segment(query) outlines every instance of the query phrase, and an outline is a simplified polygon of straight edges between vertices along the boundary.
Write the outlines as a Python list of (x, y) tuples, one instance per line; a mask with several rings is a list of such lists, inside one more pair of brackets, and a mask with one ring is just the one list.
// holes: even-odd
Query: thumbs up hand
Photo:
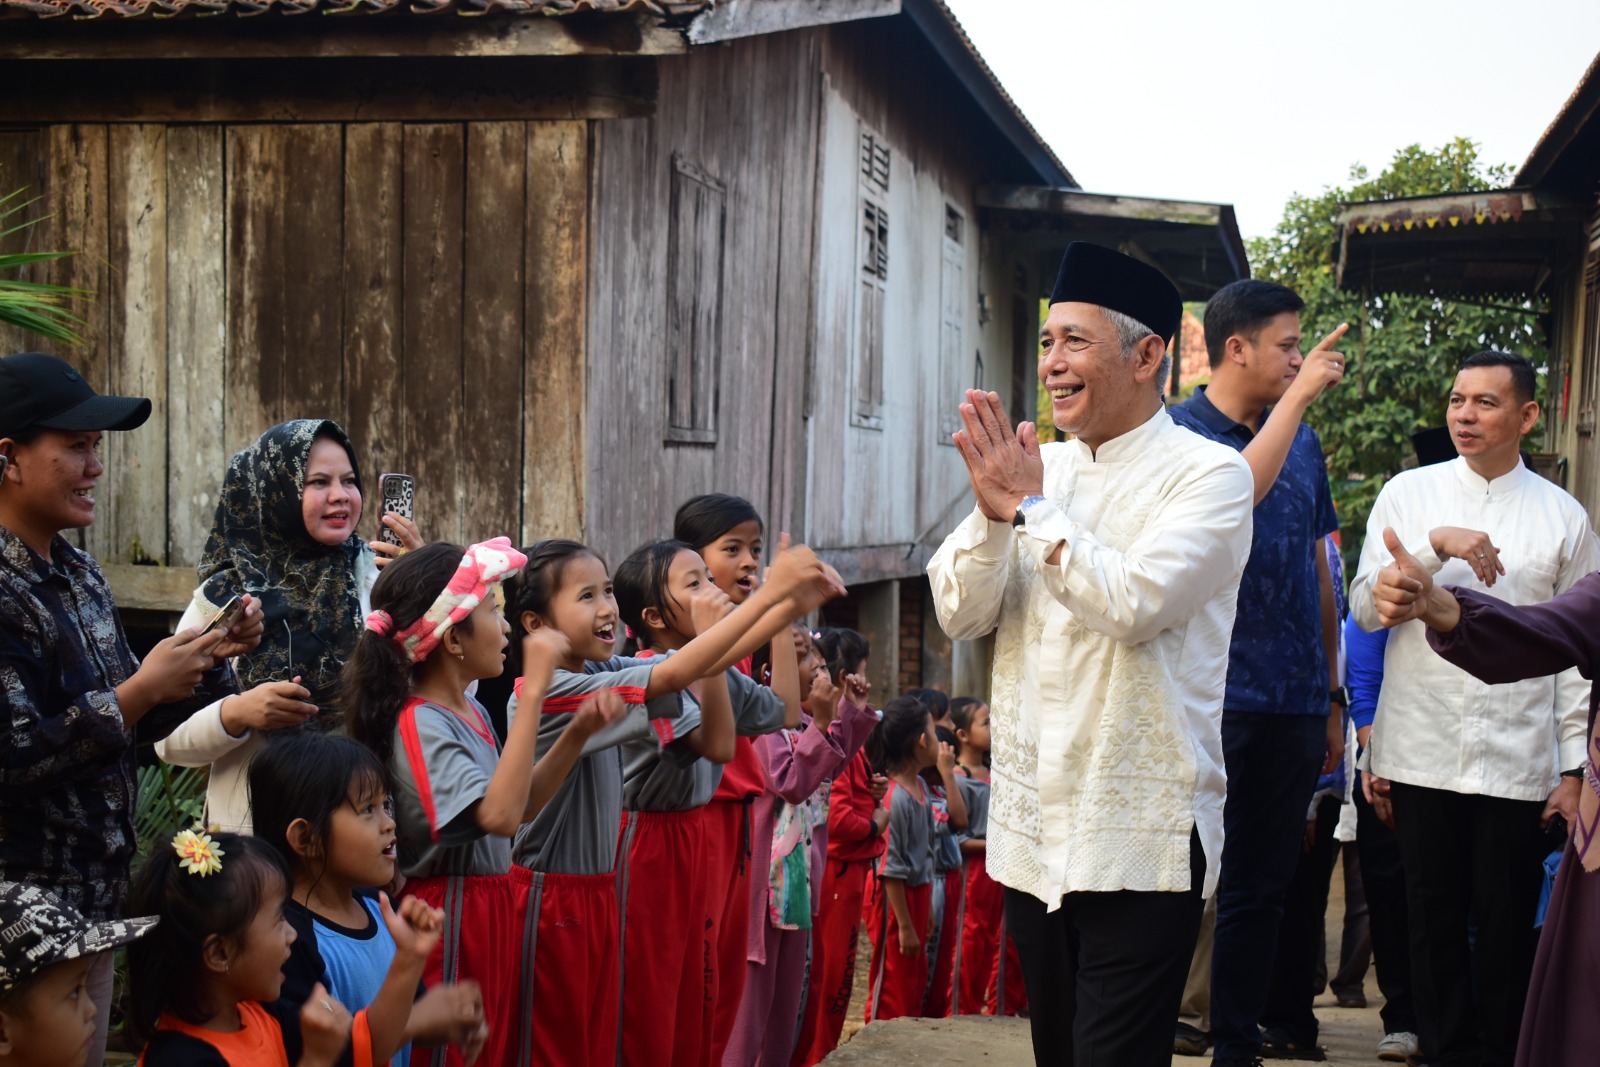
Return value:
[(1385, 546), (1394, 558), (1393, 562), (1379, 572), (1373, 590), (1374, 606), (1384, 627), (1393, 628), (1425, 614), (1434, 585), (1432, 576), (1422, 564), (1407, 551), (1392, 528), (1385, 528), (1383, 535)]

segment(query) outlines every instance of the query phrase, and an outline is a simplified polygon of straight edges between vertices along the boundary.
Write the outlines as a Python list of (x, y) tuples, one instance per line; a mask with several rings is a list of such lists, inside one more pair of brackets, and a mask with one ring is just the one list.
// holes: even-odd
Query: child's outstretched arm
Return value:
[(371, 1039), (372, 1063), (386, 1063), (404, 1046), (413, 1003), (427, 958), (443, 935), (444, 913), (415, 897), (404, 898), (397, 909), (392, 907), (387, 893), (380, 893), (378, 899), (383, 920), (396, 946), (396, 952), (384, 981), (374, 999), (366, 1009)]
[[(587, 695), (573, 715), (572, 720), (543, 758), (539, 759), (533, 770), (525, 809), (522, 815), (523, 822), (533, 819), (553, 797), (583, 754), (589, 739), (626, 714), (627, 710), (621, 697), (614, 690), (600, 690)], [(539, 712), (535, 708), (529, 716), (537, 723)], [(524, 712), (520, 702), (517, 717), (519, 722)]]
[(736, 754), (736, 732), (731, 698), (726, 674), (716, 674), (701, 680), (699, 697), (701, 716), (700, 725), (685, 735), (683, 743), (700, 756), (714, 763), (725, 764), (732, 762)]
[[(716, 763), (725, 764), (732, 761), (736, 753), (736, 729), (731, 697), (725, 673), (716, 672), (699, 682), (700, 724), (686, 735), (683, 743), (700, 756)], [(733, 606), (726, 594), (714, 586), (706, 586), (692, 592), (687, 606), (690, 620), (696, 634), (705, 633), (733, 611)]]
[(565, 637), (553, 627), (540, 627), (523, 638), (524, 673), (518, 702), (501, 756), (482, 800), (476, 806), (476, 821), (483, 831), (509, 837), (546, 804), (581, 754), (584, 740), (621, 714), (620, 703), (612, 694), (595, 694), (585, 702), (570, 727), (542, 761), (536, 758), (542, 706), (557, 664), (566, 656), (570, 647)]
[(767, 579), (741, 605), (706, 632), (699, 635), (653, 670), (646, 695), (652, 697), (683, 690), (696, 680), (720, 672), (767, 643), (793, 620), (794, 605), (783, 611), (772, 611), (810, 586), (825, 597), (844, 593), (823, 563), (805, 546), (790, 547), (784, 534)]
[(454, 984), (434, 986), (413, 1004), (406, 1035), (415, 1046), (432, 1047), (447, 1044), (455, 1045), (461, 1052), (465, 1063), (470, 1067), (481, 1052), (488, 1035), (481, 990), (476, 981), (464, 979)]
[(784, 727), (796, 730), (801, 724), (801, 713), (802, 707), (799, 674), (799, 656), (787, 626), (770, 642), (771, 684), (772, 692), (784, 701), (785, 711)]

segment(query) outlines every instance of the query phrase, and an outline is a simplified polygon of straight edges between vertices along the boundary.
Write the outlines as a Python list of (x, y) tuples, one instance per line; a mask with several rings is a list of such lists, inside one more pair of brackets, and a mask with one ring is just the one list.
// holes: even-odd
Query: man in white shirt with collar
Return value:
[(993, 777), (986, 867), (1006, 888), (1006, 917), (1027, 984), (1034, 1052), (1038, 1063), (1079, 1067), (1166, 1067), (1171, 1058), (1171, 1021), (1178, 1007), (1205, 897), (1214, 891), (1221, 852), (1224, 780), (1220, 714), (1237, 591), (1250, 546), (1253, 480), (1240, 454), (1176, 426), (1162, 406), (1170, 340), (1182, 312), (1178, 292), (1159, 271), (1111, 250), (1076, 241), (1065, 254), (1041, 340), (1040, 380), (1050, 392), (1055, 423), (1076, 440), (1040, 446), (1032, 423), (1012, 432), (997, 394), (969, 391), (955, 439), (971, 475), (978, 508), (945, 539), (928, 568), (940, 623), (955, 640), (996, 633), (991, 708)]
[[(1373, 725), (1362, 732), (1376, 791), (1389, 789), (1406, 878), (1419, 1041), (1429, 1064), (1512, 1064), (1537, 936), (1532, 924), (1540, 889), (1541, 825), (1558, 813), (1572, 822), (1580, 780), (1562, 773), (1581, 766), (1585, 758), (1589, 685), (1577, 672), (1489, 687), (1431, 652), (1421, 620), (1394, 628), (1386, 647), (1383, 684)], [(1410, 551), (1440, 582), (1480, 590), (1514, 605), (1543, 603), (1597, 567), (1600, 556), (1584, 509), (1574, 498), (1521, 463), (1520, 440), (1539, 419), (1534, 366), (1521, 355), (1485, 350), (1464, 360), (1449, 398), (1447, 420), (1459, 457), (1450, 462), (1403, 472), (1388, 482), (1375, 502), (1348, 604), (1358, 624), (1369, 631), (1380, 628), (1372, 593), (1379, 571), (1390, 562), (1382, 531), (1392, 526)], [(1469, 919), (1476, 924), (1475, 945), (1469, 944)]]

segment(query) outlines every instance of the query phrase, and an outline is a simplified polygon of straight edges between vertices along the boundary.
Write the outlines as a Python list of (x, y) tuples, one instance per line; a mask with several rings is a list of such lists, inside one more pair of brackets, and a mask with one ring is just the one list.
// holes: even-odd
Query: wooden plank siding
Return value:
[[(931, 550), (971, 506), (965, 469), (948, 437), (949, 410), (961, 402), (961, 390), (975, 384), (977, 356), (983, 354), (984, 387), (1010, 393), (1013, 340), (1010, 271), (982, 233), (973, 197), (987, 158), (973, 131), (987, 128), (976, 116), (960, 122), (963, 104), (941, 79), (940, 69), (916, 48), (894, 47), (891, 27), (861, 23), (828, 28), (821, 62), (825, 74), (818, 218), (824, 220), (816, 260), (816, 401), (809, 434), (808, 537), (837, 565), (860, 581), (917, 575)], [(856, 418), (860, 368), (857, 358), (863, 205), (870, 201), (886, 211), (889, 224), (884, 310), (881, 420)], [(862, 136), (889, 150), (887, 189), (863, 183)], [(962, 218), (960, 252), (947, 268), (946, 208), (953, 208)], [(945, 278), (961, 279), (942, 317)], [(988, 294), (989, 316), (980, 316), (979, 292)]]
[[(689, 496), (716, 490), (745, 495), (767, 517), (769, 530), (799, 529), (804, 503), (798, 484), (806, 449), (802, 422), (808, 352), (820, 37), (814, 30), (747, 39), (661, 61), (657, 112), (652, 118), (604, 122), (597, 127), (593, 209), (594, 235), (588, 327), (593, 369), (587, 380), (587, 514), (592, 543), (614, 564), (641, 542), (670, 534), (673, 512)], [(703, 307), (696, 320), (702, 327), (721, 324), (715, 350), (716, 415), (712, 440), (669, 440), (671, 263), (721, 263), (720, 316)], [(723, 249), (676, 257), (671, 246), (674, 173), (685, 169), (724, 190)]]
[[(366, 481), (365, 536), (376, 532), (377, 474), (405, 470), (418, 479), (418, 518), (428, 536), (454, 539), (582, 533), (582, 398), (588, 193), (588, 123), (577, 120), (407, 123), (72, 125), (0, 130), (0, 180), (31, 185), (52, 217), (27, 238), (32, 247), (62, 247), (82, 253), (30, 275), (81, 285), (97, 295), (76, 305), (90, 320), (84, 348), (60, 351), (100, 389), (149, 395), (156, 410), (144, 428), (111, 439), (99, 514), (84, 543), (107, 564), (135, 563), (134, 542), (150, 561), (191, 568), (201, 553), (227, 457), (274, 423), (299, 416), (336, 418), (351, 432)], [(10, 332), (0, 335), (5, 352), (48, 346)], [(524, 450), (525, 421), (556, 445)]]

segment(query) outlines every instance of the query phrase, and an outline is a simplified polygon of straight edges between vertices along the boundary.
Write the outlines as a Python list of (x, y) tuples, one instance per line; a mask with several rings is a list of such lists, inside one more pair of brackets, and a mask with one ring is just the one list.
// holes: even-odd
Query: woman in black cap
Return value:
[[(250, 759), (272, 730), (308, 723), (314, 728), (331, 729), (340, 724), (332, 706), (333, 687), (370, 608), (369, 595), (381, 562), (403, 549), (381, 542), (365, 543), (356, 532), (363, 510), (362, 482), (353, 447), (344, 430), (332, 420), (302, 419), (273, 426), (230, 460), (198, 571), (201, 582), (179, 628), (204, 622), (236, 596), (249, 595), (261, 604), (265, 629), (259, 646), (233, 663), (245, 692), (201, 709), (157, 746), (158, 755), (171, 764), (209, 767), (207, 820), (232, 833), (251, 830), (244, 772)], [(423, 543), (410, 521), (390, 513), (384, 521), (411, 548)]]
[[(153, 736), (233, 688), (224, 659), (252, 651), (260, 637), (260, 612), (247, 602), (245, 615), (230, 630), (184, 630), (156, 645), (141, 663), (128, 646), (108, 584), (95, 561), (61, 537), (61, 531), (86, 528), (95, 520), (95, 486), (105, 469), (98, 455), (103, 430), (131, 430), (145, 423), (152, 408), (149, 399), (98, 395), (70, 365), (40, 352), (0, 358), (0, 723), (0, 879), (42, 886), (95, 923), (120, 918), (128, 888), (134, 847), (135, 737)], [(91, 965), (86, 989), (99, 1010), (89, 1060), (98, 1063), (103, 1055), (112, 987), (112, 954), (103, 953)]]

